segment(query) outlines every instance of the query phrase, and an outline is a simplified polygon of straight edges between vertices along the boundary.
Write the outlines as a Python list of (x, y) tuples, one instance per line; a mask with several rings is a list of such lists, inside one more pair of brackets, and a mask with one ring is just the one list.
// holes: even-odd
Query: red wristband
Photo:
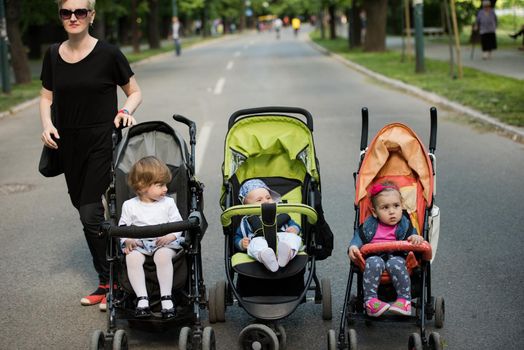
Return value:
[(123, 108), (119, 110), (118, 113), (122, 113), (128, 115), (130, 115), (129, 111), (127, 109)]

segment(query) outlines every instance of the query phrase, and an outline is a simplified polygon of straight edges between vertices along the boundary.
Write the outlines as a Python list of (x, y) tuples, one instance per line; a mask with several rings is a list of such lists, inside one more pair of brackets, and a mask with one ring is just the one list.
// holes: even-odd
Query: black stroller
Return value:
[[(362, 128), (360, 148), (360, 161), (357, 172), (354, 173), (355, 183), (355, 230), (371, 215), (371, 202), (367, 193), (375, 182), (394, 181), (400, 189), (403, 207), (408, 213), (411, 224), (426, 241), (422, 244), (415, 246), (406, 241), (396, 241), (364, 244), (361, 248), (357, 261), (351, 263), (339, 331), (338, 340), (333, 329), (328, 332), (328, 350), (357, 349), (357, 334), (355, 328), (350, 328), (358, 319), (368, 322), (410, 322), (419, 326), (419, 332), (410, 333), (408, 343), (408, 350), (421, 350), (428, 347), (432, 350), (439, 350), (443, 348), (441, 337), (437, 332), (427, 332), (426, 321), (434, 319), (434, 327), (439, 328), (443, 327), (445, 311), (443, 297), (433, 297), (431, 289), (431, 264), (435, 256), (438, 242), (440, 221), (439, 210), (434, 202), (435, 156), (437, 129), (437, 112), (435, 108), (430, 109), (431, 123), (429, 150), (428, 153), (418, 136), (406, 125), (399, 123), (388, 124), (381, 129), (368, 147), (367, 143), (368, 131), (368, 112), (365, 107), (362, 111)], [(412, 306), (416, 311), (409, 316), (400, 316), (385, 314), (378, 318), (367, 316), (364, 308), (363, 275), (366, 257), (385, 252), (406, 252), (406, 268), (411, 276), (411, 288)], [(380, 278), (380, 284), (378, 290), (379, 299), (387, 302), (395, 300), (396, 294), (390, 275), (385, 271)], [(357, 282), (356, 295), (352, 293), (353, 278), (356, 274)]]
[[(203, 328), (200, 317), (200, 310), (207, 307), (205, 286), (203, 281), (201, 255), (201, 241), (207, 227), (207, 223), (203, 214), (203, 185), (194, 176), (195, 162), (196, 124), (183, 116), (173, 115), (174, 120), (189, 126), (190, 151), (181, 135), (167, 124), (161, 121), (145, 122), (134, 126), (125, 131), (120, 141), (118, 131), (113, 134), (114, 153), (112, 167), (112, 181), (106, 195), (108, 220), (102, 227), (101, 234), (108, 234), (107, 258), (110, 264), (110, 287), (107, 299), (107, 333), (97, 330), (92, 335), (90, 349), (128, 349), (126, 330), (117, 329), (117, 320), (127, 320), (130, 327), (139, 327), (144, 330), (162, 331), (183, 325), (179, 337), (179, 349), (215, 349), (215, 336), (212, 327)], [(182, 250), (173, 258), (174, 274), (172, 294), (177, 304), (177, 316), (173, 319), (162, 319), (160, 312), (160, 294), (153, 257), (147, 257), (144, 266), (147, 287), (153, 317), (146, 319), (137, 319), (134, 315), (136, 297), (129, 281), (124, 257), (119, 247), (119, 238), (124, 237), (138, 238), (159, 237), (171, 232), (183, 231), (185, 242)], [(134, 196), (126, 181), (129, 170), (138, 159), (151, 155), (155, 156), (167, 164), (173, 176), (172, 180), (168, 187), (168, 193), (174, 197), (183, 221), (158, 225), (138, 227), (134, 226), (117, 227), (123, 202)]]
[[(209, 322), (225, 321), (225, 309), (236, 301), (248, 314), (256, 319), (257, 323), (248, 325), (240, 332), (239, 341), (241, 349), (263, 349), (268, 350), (283, 349), (287, 346), (284, 327), (276, 322), (288, 316), (302, 303), (306, 302), (306, 292), (314, 290), (314, 301), (318, 304), (322, 303), (322, 319), (328, 320), (332, 319), (330, 282), (328, 278), (318, 279), (315, 270), (315, 262), (326, 258), (331, 254), (333, 237), (322, 211), (319, 170), (313, 140), (313, 120), (311, 114), (304, 109), (288, 107), (263, 107), (237, 111), (230, 118), (225, 143), (221, 205), (224, 210), (221, 217), (225, 240), (225, 260), (227, 281), (220, 281), (209, 289)], [(286, 213), (301, 225), (304, 248), (287, 266), (271, 273), (261, 264), (243, 252), (235, 251), (234, 236), (242, 215), (262, 215), (263, 233), (270, 247), (276, 248), (276, 214)], [(237, 195), (241, 186), (246, 180), (259, 178), (282, 196), (282, 202), (257, 205), (241, 205)]]

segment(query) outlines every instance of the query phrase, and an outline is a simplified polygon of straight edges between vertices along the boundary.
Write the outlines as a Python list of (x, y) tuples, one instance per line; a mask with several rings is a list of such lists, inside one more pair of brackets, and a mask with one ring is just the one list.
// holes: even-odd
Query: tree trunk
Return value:
[(149, 7), (148, 20), (148, 40), (150, 48), (153, 49), (160, 48), (160, 35), (159, 30), (160, 26), (159, 13), (159, 7), (158, 0), (148, 0)]
[(328, 11), (330, 20), (329, 21), (330, 39), (334, 40), (337, 36), (336, 31), (336, 7), (333, 3), (328, 6)]
[(7, 33), (10, 45), (11, 61), (15, 77), (15, 82), (18, 84), (22, 84), (31, 82), (31, 72), (26, 50), (22, 42), (21, 35), (19, 28), (20, 8), (20, 1), (16, 0), (6, 0), (6, 25)]
[(131, 15), (130, 15), (132, 34), (132, 42), (133, 52), (135, 53), (139, 53), (140, 51), (140, 36), (139, 26), (137, 22), (137, 0), (132, 0), (131, 3)]
[(364, 3), (364, 7), (367, 16), (366, 37), (363, 49), (368, 52), (378, 52), (385, 51), (387, 11), (387, 0), (366, 0)]
[(91, 29), (91, 32), (94, 37), (105, 40), (106, 38), (106, 28), (105, 17), (105, 13), (101, 11), (102, 12), (97, 12), (93, 26)]

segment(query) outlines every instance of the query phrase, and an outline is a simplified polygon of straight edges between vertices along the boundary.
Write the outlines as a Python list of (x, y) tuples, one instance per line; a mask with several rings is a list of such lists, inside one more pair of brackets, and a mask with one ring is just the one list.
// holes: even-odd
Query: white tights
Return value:
[[(153, 257), (156, 267), (161, 296), (171, 295), (173, 276), (173, 269), (172, 260), (176, 254), (175, 250), (168, 248), (161, 248), (154, 252)], [(126, 256), (127, 269), (130, 282), (137, 297), (148, 296), (146, 287), (145, 276), (143, 265), (145, 261), (145, 255), (136, 250), (134, 250)], [(166, 309), (173, 307), (172, 301), (168, 300), (162, 302), (162, 307)], [(148, 300), (140, 300), (137, 306), (140, 307), (144, 307), (148, 306)]]

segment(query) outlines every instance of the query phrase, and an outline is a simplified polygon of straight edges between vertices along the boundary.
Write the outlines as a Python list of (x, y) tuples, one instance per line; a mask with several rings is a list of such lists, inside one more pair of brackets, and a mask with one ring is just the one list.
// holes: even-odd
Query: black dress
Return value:
[(126, 58), (115, 46), (99, 40), (92, 51), (81, 61), (74, 63), (67, 63), (58, 55), (56, 65), (56, 72), (53, 76), (50, 54), (50, 50), (46, 52), (43, 63), (41, 77), (43, 87), (54, 92), (53, 103), (56, 104), (57, 118), (56, 126), (60, 136), (59, 149), (64, 165), (64, 172), (71, 201), (77, 209), (86, 204), (98, 202), (110, 183), (110, 169), (112, 153), (111, 133), (114, 127), (113, 122), (118, 110), (117, 102), (117, 86), (127, 85), (133, 73)]

